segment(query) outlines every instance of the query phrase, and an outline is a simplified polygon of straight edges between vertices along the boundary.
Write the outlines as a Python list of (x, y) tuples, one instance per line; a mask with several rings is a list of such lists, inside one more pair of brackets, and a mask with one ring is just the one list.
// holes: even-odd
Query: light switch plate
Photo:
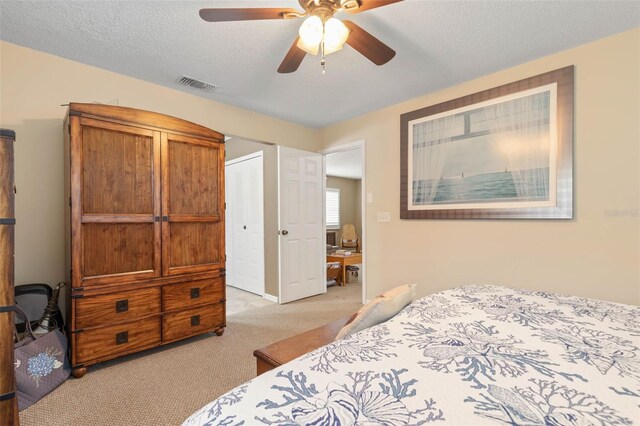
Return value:
[(367, 195), (366, 200), (367, 198), (367, 203), (372, 203), (373, 201), (373, 193), (371, 192), (367, 192), (366, 197)]
[(377, 221), (380, 222), (390, 222), (390, 213), (388, 212), (378, 212), (377, 215)]

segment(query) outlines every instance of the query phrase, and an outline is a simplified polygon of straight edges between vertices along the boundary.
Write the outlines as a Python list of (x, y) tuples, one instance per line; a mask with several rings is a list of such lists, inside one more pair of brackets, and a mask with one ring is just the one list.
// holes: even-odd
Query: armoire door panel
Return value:
[(162, 265), (164, 275), (186, 274), (224, 268), (224, 168), (220, 165), (224, 164), (224, 147), (221, 143), (185, 136), (162, 133), (162, 213), (163, 217), (162, 248)]
[(82, 150), (83, 154), (82, 174), (83, 214), (154, 214), (154, 132), (148, 130), (84, 119), (82, 131), (83, 135)]
[(219, 215), (218, 199), (219, 183), (219, 146), (213, 143), (201, 144), (197, 139), (168, 135), (167, 139), (169, 160), (168, 165), (168, 205), (171, 214), (194, 215)]
[(168, 250), (170, 254), (168, 265), (165, 265), (169, 271), (174, 268), (183, 267), (190, 267), (205, 266), (212, 269), (216, 269), (224, 267), (224, 253), (220, 250), (220, 246), (219, 242), (222, 237), (224, 230), (221, 222), (210, 223), (196, 222), (192, 223), (186, 222), (175, 222), (169, 224), (169, 245)]
[(92, 223), (83, 225), (83, 239), (82, 243), (84, 249), (83, 268), (84, 284), (90, 277), (146, 272), (152, 276), (155, 268), (154, 255), (155, 250), (154, 243), (155, 223)]
[(73, 205), (72, 212), (80, 207), (78, 214), (80, 227), (72, 245), (79, 248), (79, 278), (84, 286), (124, 282), (161, 276), (161, 223), (160, 156), (161, 140), (159, 131), (83, 117), (79, 121), (71, 120), (71, 125), (81, 127), (72, 139), (71, 150), (77, 154), (71, 168), (78, 171), (74, 186), (79, 189), (80, 198), (72, 191)]

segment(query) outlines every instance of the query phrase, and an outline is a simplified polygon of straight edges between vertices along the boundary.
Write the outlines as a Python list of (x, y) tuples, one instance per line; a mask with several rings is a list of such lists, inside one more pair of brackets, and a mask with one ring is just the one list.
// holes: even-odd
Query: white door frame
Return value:
[[(361, 238), (363, 242), (361, 246), (363, 260), (361, 273), (362, 279), (362, 290), (361, 301), (363, 305), (367, 302), (366, 293), (366, 269), (367, 255), (366, 244), (368, 240), (365, 238), (366, 234), (366, 207), (367, 203), (366, 178), (366, 139), (353, 142), (334, 146), (317, 152), (323, 154), (323, 169), (325, 176), (323, 187), (326, 191), (326, 155), (332, 153), (361, 149), (362, 172), (361, 185), (361, 210), (362, 234)], [(326, 246), (326, 221), (323, 221), (325, 241)], [(326, 274), (325, 281), (326, 283)]]
[[(261, 150), (256, 152), (240, 157), (231, 160), (225, 161), (225, 169), (228, 166), (246, 161), (256, 158), (261, 158), (263, 174), (261, 177), (262, 189), (263, 196), (261, 210), (261, 218), (262, 250), (262, 286), (260, 296), (267, 297), (265, 289), (266, 283), (266, 273), (265, 266), (266, 262), (265, 255), (265, 242), (264, 223), (265, 219), (264, 214), (264, 160), (263, 151)], [(226, 207), (226, 191), (225, 193), (225, 209)], [(226, 176), (226, 169), (225, 174)]]

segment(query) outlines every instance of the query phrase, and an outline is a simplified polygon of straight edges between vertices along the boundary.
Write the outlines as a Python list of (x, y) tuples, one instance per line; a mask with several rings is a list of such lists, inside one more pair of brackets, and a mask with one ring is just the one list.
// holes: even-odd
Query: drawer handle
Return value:
[(128, 299), (126, 299), (122, 300), (116, 301), (116, 311), (117, 313), (126, 312), (128, 311)]
[(191, 317), (191, 326), (196, 326), (200, 325), (200, 315), (195, 315)]
[(192, 299), (199, 298), (200, 296), (200, 288), (191, 288), (190, 292), (191, 298)]
[(116, 345), (118, 345), (128, 343), (128, 331), (124, 331), (116, 334)]

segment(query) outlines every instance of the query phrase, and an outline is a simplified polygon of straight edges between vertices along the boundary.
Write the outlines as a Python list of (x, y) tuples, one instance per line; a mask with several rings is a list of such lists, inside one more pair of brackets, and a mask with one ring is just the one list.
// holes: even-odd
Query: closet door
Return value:
[(162, 133), (162, 221), (162, 265), (164, 275), (175, 275), (210, 271), (225, 268), (224, 236), (224, 145), (220, 143), (186, 136)]
[(83, 287), (110, 283), (135, 281), (161, 276), (160, 242), (160, 132), (87, 118), (71, 117), (71, 188), (72, 220), (79, 232), (73, 232), (72, 239), (74, 285)]
[(247, 291), (260, 295), (264, 295), (264, 232), (263, 195), (264, 184), (263, 175), (263, 159), (261, 151), (257, 157), (256, 154), (232, 160), (225, 166), (225, 176), (227, 211), (226, 209), (225, 225), (227, 232), (226, 246), (227, 258), (226, 284)]

